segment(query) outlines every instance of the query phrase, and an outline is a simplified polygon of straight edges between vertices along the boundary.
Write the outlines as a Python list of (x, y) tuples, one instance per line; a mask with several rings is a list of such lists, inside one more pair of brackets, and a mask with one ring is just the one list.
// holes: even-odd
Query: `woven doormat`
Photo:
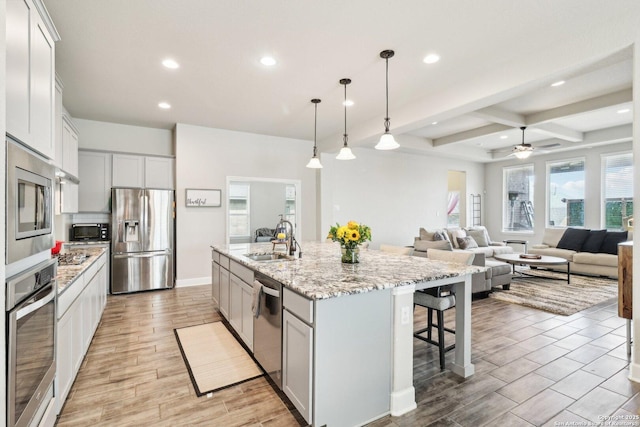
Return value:
[(570, 285), (566, 283), (566, 273), (557, 273), (544, 270), (527, 270), (527, 273), (537, 276), (549, 276), (556, 277), (563, 280), (553, 280), (541, 278), (514, 277), (511, 282), (510, 290), (504, 290), (495, 288), (489, 297), (504, 301), (534, 308), (561, 315), (570, 315), (615, 297), (619, 294), (617, 280), (605, 278), (575, 275), (571, 275)]
[(263, 372), (251, 357), (235, 338), (222, 322), (215, 322), (200, 325), (176, 329), (174, 331), (186, 365), (191, 377), (196, 393), (200, 396), (262, 376)]

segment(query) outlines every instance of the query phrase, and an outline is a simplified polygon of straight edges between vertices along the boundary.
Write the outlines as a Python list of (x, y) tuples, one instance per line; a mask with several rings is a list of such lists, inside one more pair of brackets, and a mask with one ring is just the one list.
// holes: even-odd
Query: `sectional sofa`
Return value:
[(414, 238), (414, 256), (427, 257), (428, 249), (455, 250), (467, 250), (475, 253), (473, 265), (490, 267), (483, 273), (477, 273), (472, 276), (472, 293), (489, 293), (493, 287), (501, 286), (505, 289), (509, 289), (512, 269), (510, 265), (493, 259), (494, 255), (498, 254), (513, 253), (513, 249), (501, 242), (492, 242), (486, 229), (482, 226), (465, 228), (453, 227), (428, 230), (424, 228), (420, 228), (419, 236)]
[[(608, 277), (618, 279), (618, 267), (617, 244), (632, 239), (632, 231), (619, 231), (593, 230), (569, 227), (571, 228), (546, 228), (543, 237), (541, 244), (531, 245), (528, 252), (534, 254), (553, 256), (569, 260), (571, 273), (575, 273)], [(566, 266), (557, 266), (549, 269), (566, 271)]]

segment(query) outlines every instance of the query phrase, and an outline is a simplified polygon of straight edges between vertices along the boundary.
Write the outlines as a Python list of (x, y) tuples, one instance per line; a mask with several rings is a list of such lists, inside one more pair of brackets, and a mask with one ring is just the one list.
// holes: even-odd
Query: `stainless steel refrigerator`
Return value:
[(111, 290), (113, 294), (172, 288), (175, 282), (175, 254), (174, 250), (175, 234), (175, 198), (173, 190), (165, 190), (130, 188), (112, 188), (112, 209), (111, 232), (112, 257), (111, 268)]

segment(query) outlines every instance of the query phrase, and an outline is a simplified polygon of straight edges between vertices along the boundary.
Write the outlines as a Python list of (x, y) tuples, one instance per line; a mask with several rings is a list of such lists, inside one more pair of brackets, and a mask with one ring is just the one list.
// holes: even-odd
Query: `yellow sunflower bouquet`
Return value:
[(340, 243), (343, 249), (343, 262), (357, 262), (358, 252), (357, 254), (358, 245), (366, 241), (371, 241), (371, 231), (370, 227), (350, 220), (347, 224), (342, 226), (338, 223), (330, 228), (327, 238)]

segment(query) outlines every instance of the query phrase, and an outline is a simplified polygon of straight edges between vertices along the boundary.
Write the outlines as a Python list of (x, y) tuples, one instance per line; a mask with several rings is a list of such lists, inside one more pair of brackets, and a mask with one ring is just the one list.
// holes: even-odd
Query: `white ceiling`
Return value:
[[(539, 146), (556, 145), (559, 150), (631, 139), (632, 113), (618, 114), (620, 108), (631, 108), (632, 52), (628, 47), (561, 76), (567, 82), (559, 87), (549, 87), (556, 75), (511, 90), (456, 113), (409, 107), (433, 103), (463, 84), (490, 75), (510, 80), (517, 64), (534, 59), (536, 54), (576, 35), (606, 33), (607, 27), (638, 22), (640, 3), (636, 0), (605, 2), (598, 0), (479, 1), (389, 0), (314, 1), (290, 0), (110, 0), (44, 0), (62, 39), (56, 46), (56, 69), (64, 84), (64, 106), (77, 118), (169, 129), (181, 123), (308, 140), (313, 140), (313, 98), (323, 99), (318, 108), (318, 139), (328, 151), (339, 149), (344, 124), (343, 89), (338, 80), (347, 77), (354, 81), (347, 88), (347, 96), (356, 103), (348, 109), (348, 131), (355, 146), (364, 141), (367, 127), (383, 128), (385, 63), (378, 53), (387, 48), (397, 53), (389, 61), (390, 125), (400, 139), (414, 142), (401, 149), (413, 150), (422, 145), (437, 153), (473, 153), (478, 161), (492, 161), (508, 155), (512, 146), (521, 142), (519, 126), (527, 125), (526, 142)], [(436, 51), (443, 59), (434, 65), (423, 64), (422, 57)], [(279, 62), (271, 69), (260, 64), (262, 55), (273, 55)], [(177, 71), (164, 68), (160, 61), (170, 57), (181, 63)], [(163, 111), (156, 106), (163, 100), (173, 107)]]

